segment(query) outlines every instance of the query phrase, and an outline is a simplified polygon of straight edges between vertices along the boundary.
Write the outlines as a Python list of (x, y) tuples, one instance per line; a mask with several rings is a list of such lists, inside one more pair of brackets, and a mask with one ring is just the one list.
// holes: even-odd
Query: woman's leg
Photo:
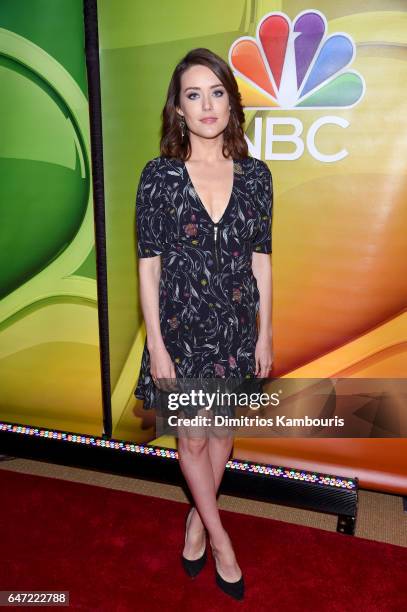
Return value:
[(233, 444), (233, 436), (219, 437), (211, 434), (208, 439), (205, 435), (192, 437), (189, 432), (180, 431), (178, 439), (178, 453), (180, 466), (194, 499), (198, 512), (193, 511), (188, 532), (188, 539), (183, 552), (187, 558), (202, 549), (204, 533), (202, 520), (208, 530), (214, 553), (219, 563), (218, 570), (226, 580), (234, 581), (240, 578), (241, 572), (236, 560), (230, 539), (221, 522), (217, 505), (217, 492), (224, 473), (226, 462), (229, 457)]
[[(221, 439), (211, 436), (208, 440), (208, 452), (214, 478), (215, 490), (217, 494), (225, 469), (226, 464), (229, 458), (233, 445), (233, 436), (231, 436), (226, 439)], [(198, 512), (194, 511), (189, 526), (189, 530), (192, 535), (197, 533), (200, 537), (204, 530), (204, 526)]]
[[(226, 438), (219, 438), (211, 435), (208, 440), (208, 452), (213, 472), (216, 495), (217, 493), (225, 471), (225, 467), (230, 455), (233, 445), (233, 436), (229, 436)], [(194, 511), (190, 523), (190, 533), (202, 533), (204, 529), (204, 526), (198, 512)]]

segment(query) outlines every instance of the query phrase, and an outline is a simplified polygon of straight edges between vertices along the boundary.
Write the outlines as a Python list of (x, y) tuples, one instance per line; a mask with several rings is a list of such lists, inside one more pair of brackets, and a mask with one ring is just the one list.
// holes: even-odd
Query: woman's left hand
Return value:
[(267, 378), (273, 362), (274, 356), (272, 346), (272, 335), (269, 333), (259, 335), (256, 345), (255, 354), (255, 362), (256, 366), (255, 375), (262, 378)]

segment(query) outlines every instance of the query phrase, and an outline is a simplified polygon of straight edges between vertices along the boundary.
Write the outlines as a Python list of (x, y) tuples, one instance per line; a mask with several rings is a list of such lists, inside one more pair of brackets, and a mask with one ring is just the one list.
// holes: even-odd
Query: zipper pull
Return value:
[(214, 224), (214, 250), (215, 254), (216, 266), (217, 271), (219, 271), (219, 263), (218, 258), (217, 243), (218, 225), (216, 224)]

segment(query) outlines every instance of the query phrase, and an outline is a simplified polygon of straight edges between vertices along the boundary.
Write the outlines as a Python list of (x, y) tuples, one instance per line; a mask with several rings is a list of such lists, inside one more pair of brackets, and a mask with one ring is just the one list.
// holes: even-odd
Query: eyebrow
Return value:
[[(184, 93), (185, 92), (190, 89), (196, 89), (200, 90), (202, 88), (198, 87), (188, 87), (184, 89)], [(210, 89), (212, 89), (219, 86), (223, 87), (225, 86), (221, 83), (218, 83), (218, 84), (211, 86)]]

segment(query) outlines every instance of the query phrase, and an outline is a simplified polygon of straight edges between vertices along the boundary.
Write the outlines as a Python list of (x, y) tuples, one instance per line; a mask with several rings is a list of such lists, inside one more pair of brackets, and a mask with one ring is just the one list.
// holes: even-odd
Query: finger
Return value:
[(260, 364), (259, 359), (256, 355), (255, 360), (255, 374), (256, 376), (258, 375)]
[(271, 365), (267, 363), (264, 367), (264, 371), (262, 375), (263, 378), (268, 378), (269, 376)]
[(153, 381), (157, 389), (161, 390), (162, 387), (161, 382), (159, 379), (155, 378), (154, 377)]
[(163, 381), (163, 388), (165, 392), (169, 392), (170, 390), (170, 379), (169, 381), (170, 376), (168, 374), (164, 376)]
[(170, 371), (168, 374), (168, 376), (166, 376), (166, 381), (165, 379), (166, 385), (166, 390), (167, 392), (171, 392), (172, 390), (172, 375)]
[(172, 381), (171, 388), (174, 392), (175, 391), (177, 390), (176, 375), (176, 371), (174, 366), (172, 363), (171, 370), (171, 378), (173, 379)]
[(174, 374), (171, 367), (167, 381), (167, 384), (168, 392), (171, 392), (175, 390), (174, 379)]
[(161, 391), (165, 392), (166, 390), (166, 381), (165, 376), (164, 376), (161, 374), (157, 374), (155, 377), (155, 384), (157, 388)]

